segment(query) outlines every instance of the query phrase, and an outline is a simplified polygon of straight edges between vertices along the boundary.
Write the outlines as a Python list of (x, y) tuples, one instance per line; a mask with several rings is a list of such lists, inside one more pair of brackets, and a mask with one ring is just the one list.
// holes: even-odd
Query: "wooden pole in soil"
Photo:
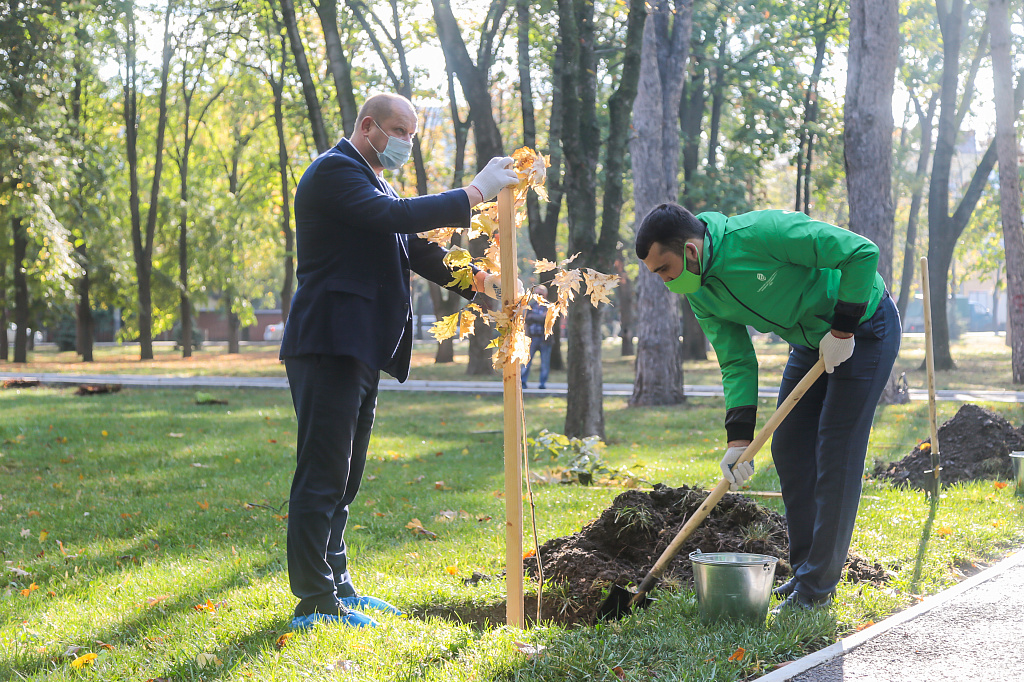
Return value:
[[(505, 497), (506, 515), (506, 551), (507, 625), (525, 628), (524, 609), (522, 540), (523, 536), (522, 477), (521, 471), (522, 453), (522, 387), (520, 363), (506, 358), (503, 368)], [(500, 191), (497, 198), (501, 288), (501, 307), (507, 310), (514, 302), (518, 279), (518, 265), (513, 197), (512, 189), (506, 188)]]
[(930, 458), (934, 480), (930, 489), (932, 494), (937, 498), (940, 484), (940, 465), (935, 393), (935, 378), (932, 329), (930, 287), (927, 257), (922, 256), (919, 261), (922, 273), (924, 324), (925, 330), (925, 348), (928, 389), (930, 437)]

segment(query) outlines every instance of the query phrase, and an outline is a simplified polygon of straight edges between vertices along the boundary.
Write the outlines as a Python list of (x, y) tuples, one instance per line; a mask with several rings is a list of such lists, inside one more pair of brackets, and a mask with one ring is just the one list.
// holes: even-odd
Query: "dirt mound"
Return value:
[[(1024, 449), (1024, 430), (1017, 430), (1003, 417), (977, 405), (964, 404), (954, 417), (940, 426), (938, 434), (941, 481), (945, 485), (958, 482), (986, 479), (1012, 479), (1012, 465), (1007, 453)], [(924, 474), (932, 469), (930, 438), (917, 446), (902, 460), (885, 465), (878, 463), (873, 474), (878, 478), (890, 480), (894, 485), (922, 489), (933, 474)]]
[[(575, 534), (550, 540), (540, 547), (546, 579), (560, 585), (559, 595), (564, 601), (559, 620), (590, 622), (601, 601), (602, 590), (609, 584), (634, 585), (640, 582), (685, 522), (708, 496), (706, 491), (688, 487), (672, 488), (657, 484), (650, 493), (634, 490), (619, 494), (600, 517)], [(779, 558), (775, 576), (781, 582), (793, 573), (788, 560), (788, 537), (784, 517), (739, 494), (726, 494), (684, 545), (665, 571), (663, 585), (690, 583), (693, 579), (689, 552), (741, 552), (763, 554)], [(887, 581), (888, 577), (884, 567), (853, 556), (853, 563), (848, 563), (847, 580)], [(527, 560), (528, 573), (536, 577), (536, 560)]]

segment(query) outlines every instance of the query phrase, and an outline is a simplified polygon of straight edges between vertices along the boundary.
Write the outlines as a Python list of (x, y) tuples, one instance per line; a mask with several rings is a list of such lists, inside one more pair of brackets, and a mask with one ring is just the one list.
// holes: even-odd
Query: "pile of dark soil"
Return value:
[[(672, 488), (658, 484), (650, 493), (634, 490), (621, 493), (599, 518), (570, 536), (549, 540), (539, 548), (546, 578), (560, 585), (559, 595), (564, 601), (559, 610), (563, 622), (591, 622), (602, 599), (602, 591), (611, 583), (625, 586), (638, 585), (685, 522), (708, 496), (706, 491), (688, 487)], [(746, 496), (727, 493), (692, 535), (669, 565), (663, 579), (663, 587), (692, 582), (693, 576), (689, 553), (698, 550), (705, 552), (742, 552), (777, 556), (776, 578), (780, 583), (793, 573), (788, 561), (788, 537), (784, 518), (780, 514), (762, 507)], [(884, 583), (890, 578), (884, 567), (851, 555), (847, 565), (846, 580)], [(527, 560), (527, 572), (536, 578), (536, 560)]]
[[(1017, 450), (1024, 450), (1024, 429), (1016, 429), (1003, 417), (977, 405), (964, 404), (954, 417), (942, 425), (938, 431), (941, 483), (945, 485), (960, 482), (987, 479), (1012, 479), (1012, 465), (1007, 453)], [(876, 465), (874, 474), (877, 478), (890, 480), (894, 485), (924, 489), (933, 475), (924, 473), (932, 469), (930, 448), (931, 444), (929, 439), (918, 445), (901, 461)]]

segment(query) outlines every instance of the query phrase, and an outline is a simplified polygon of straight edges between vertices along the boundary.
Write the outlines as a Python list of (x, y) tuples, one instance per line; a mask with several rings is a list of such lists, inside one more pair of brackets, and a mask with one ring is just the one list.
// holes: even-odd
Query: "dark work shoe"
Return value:
[(796, 579), (795, 577), (776, 587), (772, 590), (772, 594), (777, 597), (782, 598), (788, 597), (794, 590), (796, 586)]
[(797, 591), (792, 591), (783, 602), (771, 610), (772, 616), (777, 616), (786, 611), (808, 611), (820, 608), (828, 608), (832, 602), (832, 595), (827, 595), (817, 599), (811, 599), (803, 596)]

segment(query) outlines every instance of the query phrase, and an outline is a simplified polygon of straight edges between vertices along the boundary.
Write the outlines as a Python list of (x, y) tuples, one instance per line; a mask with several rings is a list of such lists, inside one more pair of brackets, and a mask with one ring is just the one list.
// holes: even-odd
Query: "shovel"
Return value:
[[(729, 480), (723, 478), (683, 526), (639, 585), (635, 591), (613, 584), (610, 593), (598, 609), (597, 620), (614, 620), (629, 614), (635, 608), (646, 608), (652, 601), (648, 594), (658, 583), (663, 573), (688, 539), (730, 488)], [(824, 372), (824, 361), (819, 359), (777, 409), (736, 462), (738, 464), (752, 459), (800, 399)]]

